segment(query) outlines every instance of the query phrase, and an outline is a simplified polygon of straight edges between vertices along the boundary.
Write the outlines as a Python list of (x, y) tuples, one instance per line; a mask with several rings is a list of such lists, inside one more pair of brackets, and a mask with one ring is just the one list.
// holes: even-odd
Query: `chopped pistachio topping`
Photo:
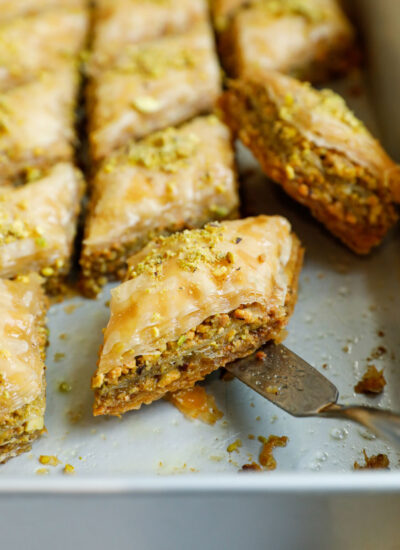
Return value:
[(50, 277), (50, 276), (54, 275), (54, 269), (51, 267), (45, 267), (41, 269), (41, 274), (46, 277)]
[(41, 236), (35, 239), (36, 244), (40, 247), (43, 248), (47, 246), (47, 242), (45, 238)]
[(226, 264), (230, 263), (225, 254), (221, 256), (216, 247), (217, 243), (222, 240), (224, 231), (224, 226), (216, 222), (208, 225), (203, 229), (187, 230), (165, 237), (161, 236), (154, 241), (155, 246), (142, 262), (130, 268), (128, 275), (128, 279), (133, 279), (143, 273), (156, 277), (160, 275), (163, 268), (164, 261), (172, 258), (176, 259), (177, 264), (182, 270), (194, 272), (203, 264), (214, 265), (215, 275), (219, 276), (222, 267), (226, 268)]
[(163, 48), (157, 45), (146, 45), (139, 48), (134, 46), (131, 55), (119, 62), (116, 67), (117, 70), (137, 74), (145, 78), (160, 78), (169, 70), (184, 70), (195, 66), (195, 61), (194, 52), (184, 48), (173, 51), (167, 48)]
[(133, 101), (133, 105), (135, 109), (144, 114), (153, 113), (159, 110), (161, 106), (160, 102), (156, 99), (149, 96), (142, 96), (137, 98)]
[[(187, 159), (193, 156), (197, 148), (199, 141), (197, 136), (193, 134), (182, 135), (182, 133), (174, 128), (167, 128), (166, 130), (155, 133), (138, 143), (133, 144), (130, 148), (128, 155), (129, 161), (134, 164), (140, 165), (150, 169), (160, 169), (168, 173), (175, 173), (180, 169)], [(170, 188), (173, 191), (173, 184), (171, 181)]]
[(39, 168), (35, 167), (27, 167), (25, 171), (26, 180), (29, 184), (30, 183), (37, 180), (41, 178), (43, 174), (41, 170)]
[(63, 470), (64, 474), (71, 475), (73, 475), (75, 472), (75, 467), (70, 464), (66, 464)]
[(347, 106), (345, 100), (339, 95), (328, 89), (325, 89), (320, 91), (321, 101), (319, 107), (319, 109), (329, 112), (348, 126), (355, 130), (366, 133), (367, 131), (364, 125)]
[(229, 211), (228, 210), (225, 206), (222, 206), (213, 204), (213, 205), (210, 206), (210, 212), (219, 218), (223, 218), (226, 217)]
[(32, 230), (23, 219), (17, 218), (13, 216), (7, 210), (7, 206), (1, 205), (0, 214), (0, 245), (5, 244), (31, 236), (33, 232)]
[(182, 335), (178, 338), (177, 342), (177, 346), (180, 347), (183, 345), (187, 338), (186, 334)]
[(71, 391), (72, 389), (72, 387), (68, 382), (64, 381), (59, 384), (58, 388), (61, 393), (67, 393)]
[(238, 450), (241, 446), (242, 448), (242, 443), (240, 439), (237, 439), (226, 448), (227, 452), (230, 453), (235, 452), (233, 451), (239, 452)]
[[(367, 133), (365, 126), (354, 114), (348, 107), (344, 99), (333, 91), (328, 89), (318, 90), (314, 90), (309, 83), (303, 83), (302, 86), (308, 88), (308, 92), (313, 95), (317, 102), (313, 101), (312, 107), (312, 111), (318, 114), (328, 113), (348, 126), (352, 129), (359, 132)], [(303, 101), (299, 102), (294, 99), (290, 94), (287, 94), (279, 108), (279, 118), (289, 123), (295, 120), (299, 109), (304, 109), (305, 106)]]

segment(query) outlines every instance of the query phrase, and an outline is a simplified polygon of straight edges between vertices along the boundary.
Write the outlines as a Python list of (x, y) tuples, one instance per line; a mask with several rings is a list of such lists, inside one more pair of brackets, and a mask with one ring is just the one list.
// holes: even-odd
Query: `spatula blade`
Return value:
[(268, 343), (256, 352), (249, 356), (229, 364), (225, 368), (243, 382), (261, 395), (293, 416), (301, 417), (315, 415), (323, 408), (337, 401), (338, 395), (338, 390), (329, 380), (297, 355), (281, 344)]

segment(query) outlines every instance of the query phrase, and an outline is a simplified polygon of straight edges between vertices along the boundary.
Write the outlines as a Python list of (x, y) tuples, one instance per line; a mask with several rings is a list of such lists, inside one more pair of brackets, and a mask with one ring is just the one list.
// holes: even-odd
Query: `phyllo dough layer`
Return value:
[(45, 394), (44, 358), (47, 335), (45, 320), (48, 303), (41, 287), (41, 278), (33, 273), (16, 281), (0, 280), (0, 338), (1, 342), (0, 355), (0, 463), (30, 449), (31, 442), (42, 433), (44, 426)]
[(87, 10), (80, 8), (59, 8), (50, 10), (0, 23), (0, 89), (6, 89), (21, 81), (25, 82), (31, 78), (37, 76), (42, 71), (56, 70), (66, 59), (76, 57), (84, 45), (87, 30), (88, 20)]
[(257, 0), (246, 4), (242, 9), (225, 10), (225, 18), (221, 14), (216, 22), (221, 30), (220, 45), (222, 59), (230, 74), (241, 77), (251, 77), (269, 70), (274, 70), (312, 81), (320, 81), (345, 72), (355, 64), (358, 58), (354, 30), (337, 0)]
[(208, 24), (203, 22), (195, 25), (188, 31), (179, 35), (167, 36), (154, 41), (128, 47), (122, 50), (118, 58), (109, 70), (98, 72), (94, 66), (91, 70), (91, 81), (88, 88), (89, 136), (92, 158), (97, 161), (105, 157), (118, 147), (124, 145), (129, 138), (140, 138), (150, 133), (169, 126), (178, 124), (199, 114), (210, 112), (213, 108), (220, 91), (220, 72), (214, 48), (213, 36)]
[(93, 60), (97, 66), (109, 66), (122, 48), (126, 45), (152, 40), (160, 36), (168, 34), (176, 34), (185, 31), (196, 22), (208, 19), (207, 0), (165, 0), (161, 1), (149, 0), (96, 0), (94, 6), (92, 52)]
[(400, 169), (388, 156), (377, 141), (347, 107), (343, 99), (329, 90), (317, 91), (310, 86), (278, 73), (271, 72), (258, 79), (231, 81), (220, 103), (225, 113), (227, 123), (242, 141), (255, 155), (268, 177), (281, 184), (287, 193), (310, 209), (313, 215), (350, 248), (357, 253), (364, 254), (380, 243), (385, 234), (398, 218), (393, 202), (399, 200), (400, 180)]
[(11, 278), (34, 271), (39, 272), (45, 277), (48, 291), (57, 293), (62, 290), (62, 283), (69, 271), (71, 257), (84, 185), (80, 172), (68, 163), (61, 163), (42, 171), (35, 169), (28, 172), (24, 185), (0, 187), (0, 278)]
[(129, 260), (128, 280), (112, 291), (110, 320), (104, 334), (104, 344), (101, 351), (97, 370), (92, 380), (95, 396), (94, 414), (118, 414), (158, 399), (168, 392), (189, 387), (209, 373), (235, 359), (251, 353), (268, 340), (280, 338), (296, 300), (297, 280), (302, 258), (302, 251), (298, 239), (292, 234), (289, 222), (282, 217), (260, 217), (210, 224), (203, 229), (188, 230), (155, 240)]
[(165, 234), (186, 228), (200, 227), (211, 220), (237, 217), (238, 211), (238, 195), (231, 136), (229, 129), (214, 116), (198, 117), (179, 128), (170, 128), (153, 134), (139, 142), (132, 142), (106, 160), (94, 176), (92, 193), (86, 225), (81, 261), (83, 273), (83, 287), (86, 294), (94, 295), (109, 278), (124, 278), (127, 258), (142, 248), (159, 233)]
[(87, 0), (0, 0), (0, 21), (22, 16), (35, 14), (51, 8), (62, 8), (60, 7), (75, 8), (86, 7), (88, 3)]
[(78, 82), (78, 74), (76, 64), (72, 62), (65, 62), (55, 71), (41, 73), (38, 78), (19, 85), (0, 94), (0, 183), (6, 179), (15, 177), (22, 171), (35, 166), (43, 166), (57, 161), (72, 160), (74, 155), (75, 132), (74, 127), (75, 105)]

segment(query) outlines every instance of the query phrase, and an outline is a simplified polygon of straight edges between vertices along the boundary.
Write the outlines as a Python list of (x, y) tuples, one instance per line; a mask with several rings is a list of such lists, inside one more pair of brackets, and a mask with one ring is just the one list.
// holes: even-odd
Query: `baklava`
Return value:
[(8, 90), (0, 95), (0, 183), (16, 176), (22, 171), (35, 166), (40, 167), (58, 161), (72, 160), (74, 156), (75, 133), (74, 124), (76, 95), (78, 83), (78, 74), (76, 64), (72, 62), (64, 62), (57, 71), (43, 72), (36, 78), (23, 83)]
[(82, 288), (88, 296), (96, 295), (108, 279), (123, 278), (127, 259), (146, 245), (149, 240), (159, 234), (166, 234), (186, 228), (199, 227), (212, 220), (237, 217), (239, 204), (231, 136), (229, 129), (213, 115), (199, 117), (179, 128), (168, 128), (150, 135), (139, 142), (132, 142), (108, 158), (95, 174), (81, 257), (82, 276)]
[(0, 280), (0, 333), (1, 337), (0, 360), (0, 463), (30, 449), (33, 441), (40, 436), (44, 429), (45, 395), (45, 348), (47, 341), (47, 332), (45, 324), (48, 303), (41, 286), (41, 279), (36, 273), (22, 277), (16, 281)]
[(88, 19), (87, 10), (80, 8), (60, 8), (48, 10), (34, 15), (13, 19), (0, 24), (0, 90), (5, 90), (19, 82), (25, 82), (42, 71), (56, 70), (65, 59), (76, 57), (84, 45), (86, 35)]
[(88, 1), (86, 0), (0, 0), (0, 21), (7, 20), (22, 16), (35, 14), (53, 8), (65, 7), (74, 8), (87, 7)]
[[(260, 0), (250, 2), (230, 16), (226, 16), (225, 28), (221, 31), (219, 43), (222, 61), (231, 76), (240, 77), (251, 77), (269, 70), (276, 70), (299, 78), (316, 82), (345, 73), (357, 63), (358, 57), (354, 30), (339, 4), (336, 0)], [(218, 23), (221, 27), (221, 17)]]
[(80, 172), (68, 163), (60, 163), (42, 170), (34, 168), (26, 173), (26, 179), (18, 186), (7, 185), (0, 188), (0, 278), (11, 278), (31, 272), (39, 272), (45, 278), (47, 291), (53, 294), (61, 292), (66, 277), (69, 271), (81, 199), (83, 192), (83, 180)]
[(95, 391), (94, 415), (117, 415), (150, 403), (168, 393), (191, 387), (209, 373), (231, 361), (250, 354), (267, 341), (280, 339), (296, 301), (297, 279), (302, 259), (302, 249), (287, 220), (281, 217), (260, 216), (255, 218), (212, 223), (201, 229), (188, 230), (154, 240), (143, 250), (129, 259), (129, 267), (126, 281), (112, 291), (110, 320), (105, 332), (97, 370), (92, 379), (92, 386)]
[(220, 71), (214, 47), (213, 37), (209, 25), (203, 22), (195, 25), (188, 31), (182, 34), (167, 36), (154, 41), (128, 47), (122, 50), (118, 58), (109, 70), (99, 72), (95, 67), (89, 68), (90, 82), (88, 89), (88, 101), (89, 137), (92, 159), (96, 162), (110, 154), (113, 150), (125, 144), (128, 139), (133, 138), (137, 139), (160, 129), (183, 122), (197, 115), (211, 111), (220, 92)]
[(167, 34), (177, 34), (188, 30), (195, 22), (207, 20), (208, 12), (206, 0), (167, 0), (159, 1), (127, 0), (95, 0), (93, 12), (93, 27), (92, 58), (96, 65), (100, 67), (110, 66), (121, 49), (128, 44), (133, 44), (148, 41)]
[(378, 142), (348, 108), (342, 98), (329, 90), (318, 91), (309, 85), (275, 72), (271, 72), (258, 79), (231, 81), (220, 102), (227, 122), (233, 131), (258, 159), (266, 175), (281, 185), (288, 194), (311, 210), (312, 214), (351, 249), (360, 254), (366, 254), (375, 246), (379, 244), (388, 230), (397, 221), (397, 214), (393, 202), (399, 199), (400, 179), (400, 169), (389, 157)]

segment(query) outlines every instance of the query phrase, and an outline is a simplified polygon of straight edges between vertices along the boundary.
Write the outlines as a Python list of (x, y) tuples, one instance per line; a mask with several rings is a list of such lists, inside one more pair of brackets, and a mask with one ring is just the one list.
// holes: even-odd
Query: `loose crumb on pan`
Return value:
[(198, 419), (207, 424), (214, 425), (216, 421), (223, 417), (223, 413), (217, 407), (214, 397), (206, 392), (205, 388), (201, 386), (195, 386), (187, 390), (183, 390), (167, 395), (166, 400), (170, 401), (171, 403), (187, 417), (193, 419)]
[(230, 453), (235, 452), (233, 451), (239, 452), (239, 448), (242, 447), (242, 442), (240, 439), (236, 439), (234, 442), (227, 446), (227, 452)]
[(73, 475), (75, 472), (75, 467), (70, 464), (66, 464), (63, 470), (63, 473), (67, 475)]
[(272, 470), (276, 469), (277, 464), (275, 459), (273, 455), (273, 450), (277, 447), (286, 447), (288, 440), (288, 436), (283, 436), (269, 435), (268, 439), (262, 436), (258, 436), (258, 440), (263, 443), (263, 446), (260, 453), (259, 457), (259, 461), (261, 465), (268, 470)]
[(37, 474), (35, 475), (48, 475), (49, 473), (49, 469), (47, 468), (40, 468), (38, 469), (37, 469), (35, 473)]
[(389, 469), (390, 464), (388, 456), (386, 454), (380, 453), (376, 455), (371, 455), (369, 458), (364, 448), (363, 453), (365, 461), (365, 465), (360, 465), (356, 460), (353, 466), (355, 470), (374, 469)]
[(67, 382), (65, 381), (63, 381), (59, 383), (58, 389), (60, 393), (67, 393), (71, 391), (72, 390), (72, 386)]
[(382, 345), (375, 347), (371, 352), (369, 358), (368, 356), (368, 360), (376, 359), (380, 359), (381, 357), (387, 353), (387, 349), (383, 346)]
[(64, 306), (64, 310), (66, 314), (72, 314), (79, 306), (79, 304), (69, 304)]
[(369, 365), (361, 380), (354, 386), (354, 390), (356, 393), (371, 394), (381, 394), (386, 384), (386, 380), (383, 374), (383, 368), (379, 372), (375, 365)]
[(40, 455), (39, 460), (40, 463), (44, 465), (52, 466), (56, 466), (61, 463), (60, 462), (57, 457), (58, 456), (52, 455)]
[(241, 471), (262, 471), (262, 469), (259, 464), (256, 463), (256, 462), (252, 462), (248, 464), (244, 464), (241, 469)]

